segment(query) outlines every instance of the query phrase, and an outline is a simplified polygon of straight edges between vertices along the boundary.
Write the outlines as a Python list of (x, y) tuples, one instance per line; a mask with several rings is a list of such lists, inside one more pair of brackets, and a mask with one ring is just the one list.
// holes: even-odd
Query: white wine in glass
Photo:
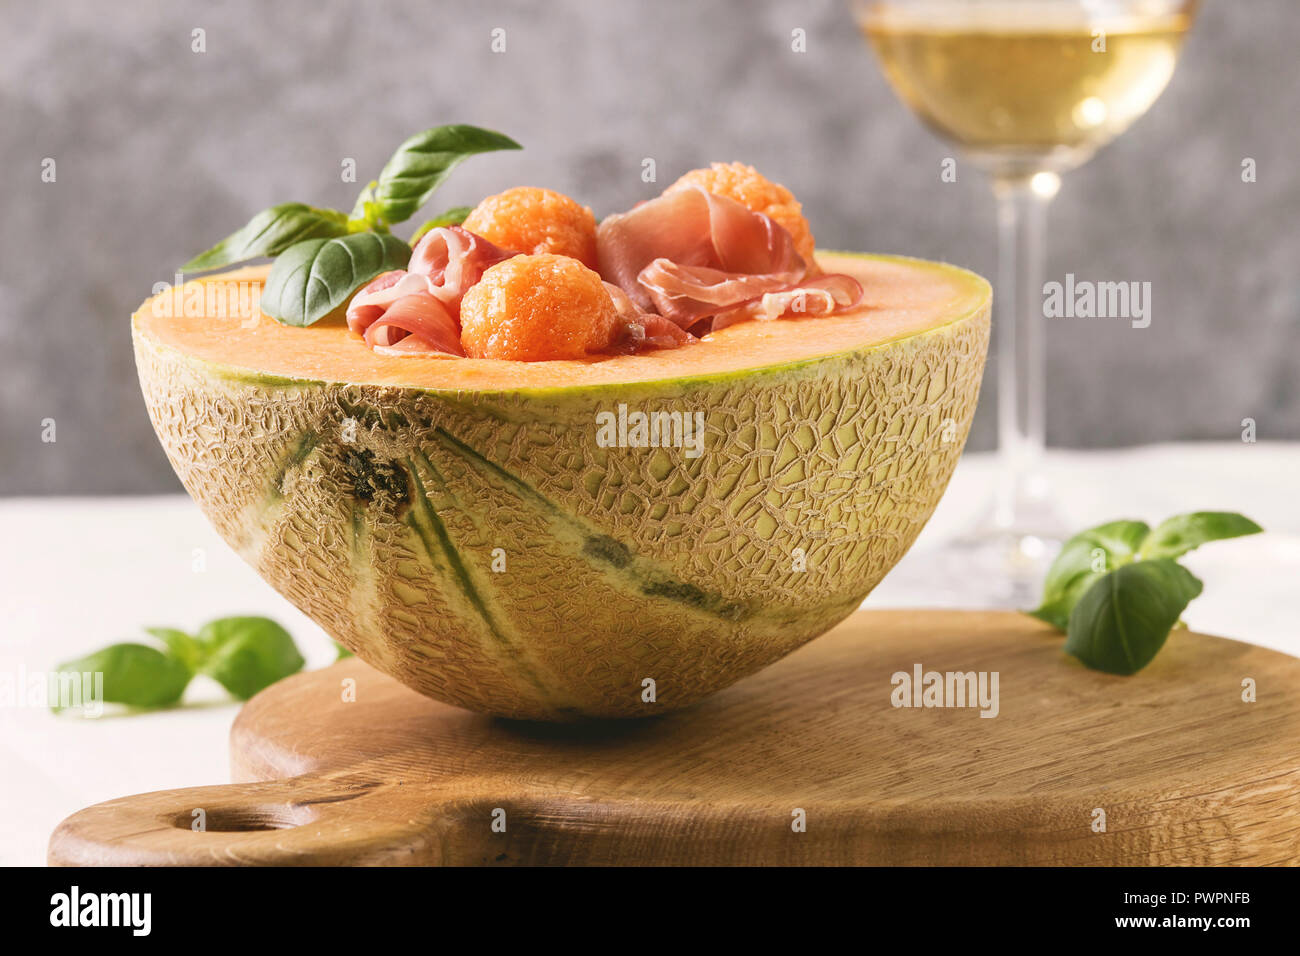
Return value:
[(998, 276), (994, 291), (999, 450), (1003, 473), (993, 511), (981, 527), (957, 545), (982, 552), (989, 579), (979, 584), (990, 602), (1031, 600), (1052, 543), (1063, 531), (1039, 467), (1044, 444), (1044, 371), (1042, 274), (1045, 209), (1060, 188), (1060, 174), (1083, 163), (1148, 110), (1169, 82), (1185, 35), (1195, 14), (1196, 0), (854, 0), (857, 20), (897, 94), (931, 129), (957, 146), (961, 155), (990, 175), (998, 205)]

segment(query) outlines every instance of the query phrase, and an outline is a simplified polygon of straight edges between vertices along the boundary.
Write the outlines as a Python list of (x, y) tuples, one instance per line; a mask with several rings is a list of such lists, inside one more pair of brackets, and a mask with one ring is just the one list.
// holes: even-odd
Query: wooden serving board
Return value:
[[(864, 611), (792, 656), (692, 709), (642, 721), (577, 725), (527, 725), (483, 717), (423, 698), (354, 659), (283, 681), (246, 704), (232, 729), (233, 784), (132, 796), (91, 807), (65, 820), (50, 839), (50, 862), (60, 864), (1288, 864), (1300, 863), (1300, 659), (1235, 641), (1180, 631), (1147, 669), (1128, 679), (1089, 671), (1062, 652), (1062, 637), (1028, 617), (1008, 612)], [(892, 676), (923, 670), (999, 672), (999, 714), (983, 719), (976, 708), (894, 707)], [(1245, 679), (1255, 682), (1257, 701), (1243, 701)], [(205, 817), (206, 831), (191, 830), (197, 809)], [(355, 702), (344, 702), (344, 687), (354, 682)]]

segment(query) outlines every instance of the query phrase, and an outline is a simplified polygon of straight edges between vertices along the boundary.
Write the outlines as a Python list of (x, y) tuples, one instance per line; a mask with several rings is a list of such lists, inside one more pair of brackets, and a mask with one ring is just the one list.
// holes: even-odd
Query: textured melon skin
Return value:
[[(362, 659), (429, 697), (499, 716), (542, 719), (647, 716), (688, 705), (781, 658), (846, 617), (905, 553), (931, 514), (961, 453), (976, 403), (989, 331), (987, 304), (974, 314), (905, 339), (800, 363), (709, 377), (525, 392), (454, 391), (275, 379), (210, 365), (135, 331), (137, 367), (152, 422), (180, 479), (226, 541), (288, 599)], [(674, 449), (599, 448), (595, 416), (623, 402), (631, 409), (703, 412), (707, 425), (705, 453), (692, 460)], [(645, 679), (654, 679), (655, 703), (643, 701)], [(505, 559), (505, 572), (493, 571), (494, 550)]]

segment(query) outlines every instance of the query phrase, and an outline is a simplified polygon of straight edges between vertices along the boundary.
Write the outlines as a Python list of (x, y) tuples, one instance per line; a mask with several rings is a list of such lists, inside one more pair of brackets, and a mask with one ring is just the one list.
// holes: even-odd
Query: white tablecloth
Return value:
[[(6, 544), (0, 557), (1, 622), (0, 675), (47, 670), (59, 662), (115, 641), (138, 639), (144, 625), (195, 628), (209, 618), (239, 613), (267, 614), (292, 631), (312, 668), (333, 661), (334, 648), (324, 633), (270, 589), (222, 543), (187, 497), (167, 497), (0, 499), (0, 523)], [(1300, 444), (1162, 445), (1127, 451), (1051, 453), (1047, 468), (1071, 529), (1123, 516), (1155, 521), (1184, 510), (1240, 510), (1261, 523), (1268, 534), (1216, 543), (1188, 556), (1185, 563), (1207, 583), (1184, 617), (1197, 630), (1235, 637), (1300, 655), (1300, 631), (1293, 622), (1300, 572), (1300, 505), (1296, 499)], [(227, 733), (237, 709), (215, 685), (200, 677), (189, 689), (183, 709), (90, 720), (27, 706), (0, 706), (0, 864), (40, 864), (50, 831), (62, 817), (86, 805), (130, 793), (228, 780)], [(992, 457), (967, 454), (938, 510), (913, 549), (866, 602), (868, 606), (950, 606), (953, 594), (933, 573), (937, 549), (977, 515), (993, 483)]]

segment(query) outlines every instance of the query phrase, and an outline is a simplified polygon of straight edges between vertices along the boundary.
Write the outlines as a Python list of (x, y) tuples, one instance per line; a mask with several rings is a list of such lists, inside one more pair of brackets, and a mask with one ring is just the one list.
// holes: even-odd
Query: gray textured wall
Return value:
[[(602, 213), (626, 207), (654, 190), (639, 180), (641, 158), (657, 159), (661, 183), (712, 159), (744, 159), (790, 186), (804, 202), (821, 244), (947, 259), (992, 274), (993, 207), (985, 181), (961, 167), (957, 184), (939, 183), (939, 163), (951, 150), (924, 131), (894, 98), (856, 34), (844, 2), (434, 2), (116, 3), (47, 0), (4, 4), (0, 38), (1, 162), (7, 188), (0, 231), (0, 493), (154, 491), (177, 487), (150, 429), (135, 383), (126, 316), (170, 268), (270, 203), (291, 199), (347, 206), (357, 188), (340, 182), (340, 160), (355, 156), (364, 178), (410, 131), (461, 120), (499, 128), (525, 143), (525, 152), (477, 158), (456, 172), (436, 204), (466, 203), (515, 183), (546, 185), (573, 194)], [(1243, 416), (1257, 418), (1260, 438), (1300, 438), (1300, 135), (1298, 124), (1300, 17), (1294, 0), (1208, 0), (1170, 89), (1145, 119), (1067, 182), (1052, 211), (1050, 273), (1153, 282), (1154, 322), (1141, 332), (1116, 322), (1058, 321), (1050, 328), (1050, 442), (1077, 447), (1236, 436)], [(973, 445), (992, 444), (992, 400), (982, 404)], [(1240, 162), (1247, 155), (1258, 162), (1258, 183), (1240, 182)], [(489, 52), (489, 30), (507, 29), (507, 53)], [(56, 418), (58, 443), (42, 445), (40, 422)], [(56, 158), (57, 183), (40, 182), (42, 158)], [(194, 27), (206, 29), (207, 53), (190, 52)], [(807, 53), (789, 50), (795, 27), (807, 30)]]

